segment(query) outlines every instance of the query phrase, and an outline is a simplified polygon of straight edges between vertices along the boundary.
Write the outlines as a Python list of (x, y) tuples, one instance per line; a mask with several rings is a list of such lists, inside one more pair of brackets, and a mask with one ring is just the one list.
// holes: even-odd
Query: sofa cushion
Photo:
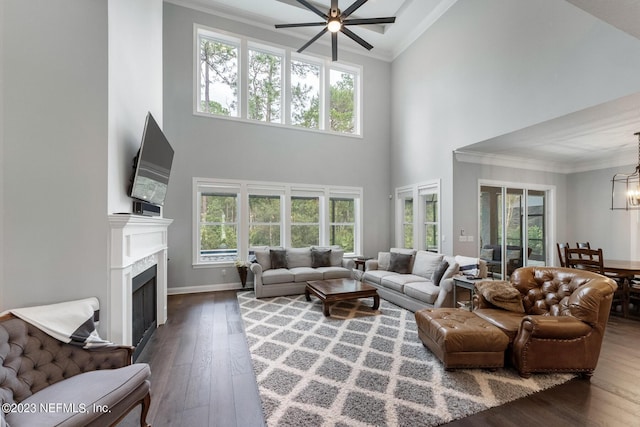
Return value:
[(435, 285), (432, 281), (421, 281), (419, 282), (412, 282), (405, 284), (404, 289), (404, 294), (408, 296), (429, 304), (434, 304), (438, 297), (440, 292), (440, 287)]
[(311, 256), (311, 249), (307, 247), (308, 248), (289, 248), (286, 250), (287, 264), (287, 268), (306, 267), (311, 267), (312, 263)]
[(412, 259), (412, 255), (408, 254), (402, 254), (394, 252), (390, 254), (390, 263), (389, 270), (401, 274), (407, 274), (411, 272), (410, 268)]
[[(101, 416), (101, 412), (94, 412), (93, 408), (98, 406), (108, 408), (112, 408), (140, 386), (144, 385), (150, 375), (150, 370), (147, 364), (138, 363), (121, 368), (100, 370), (83, 373), (51, 385), (34, 394), (21, 402), (24, 407), (33, 407), (40, 408), (41, 404), (53, 410), (28, 412), (7, 413), (6, 420), (10, 426), (86, 425)], [(65, 404), (67, 409), (55, 406), (51, 407), (52, 404)]]
[(282, 249), (270, 249), (270, 269), (286, 269), (287, 265), (286, 250)]
[(320, 267), (316, 269), (318, 272), (322, 273), (322, 279), (326, 280), (330, 279), (345, 278), (350, 278), (352, 273), (349, 269), (342, 267), (336, 267), (333, 266), (329, 267)]
[(298, 283), (303, 282), (314, 280), (323, 280), (323, 274), (322, 272), (310, 267), (296, 267), (288, 270), (294, 275), (294, 281)]
[(385, 270), (369, 270), (364, 273), (363, 278), (364, 280), (380, 285), (381, 283), (382, 278), (388, 276), (393, 275), (397, 275), (397, 273), (392, 272)]
[(435, 271), (441, 262), (444, 256), (443, 255), (421, 250), (416, 253), (415, 258), (413, 265), (412, 274), (421, 276), (424, 278), (431, 279), (434, 271)]
[(292, 272), (287, 269), (283, 268), (277, 269), (271, 269), (263, 272), (262, 279), (263, 284), (267, 285), (271, 284), (284, 283), (290, 283), (294, 282), (294, 276)]
[(449, 265), (448, 261), (444, 260), (442, 260), (438, 266), (434, 271), (432, 275), (431, 280), (434, 284), (434, 285), (439, 286), (441, 280), (449, 266)]
[(331, 266), (331, 256), (332, 250), (323, 248), (311, 248), (311, 267), (314, 268), (323, 267), (327, 267)]
[(510, 342), (513, 342), (517, 334), (523, 318), (522, 313), (513, 312), (497, 308), (479, 308), (474, 311), (475, 314), (501, 329), (509, 338)]
[(399, 292), (404, 293), (404, 288), (405, 284), (413, 282), (428, 281), (424, 277), (410, 274), (396, 274), (392, 275), (386, 276), (381, 279), (380, 285)]

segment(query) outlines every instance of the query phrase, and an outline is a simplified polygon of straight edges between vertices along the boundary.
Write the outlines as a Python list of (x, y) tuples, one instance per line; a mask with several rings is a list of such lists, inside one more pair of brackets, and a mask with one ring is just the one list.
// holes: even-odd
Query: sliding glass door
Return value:
[(490, 274), (497, 278), (508, 278), (515, 269), (523, 266), (536, 264), (545, 265), (547, 253), (547, 190), (537, 190), (499, 185), (480, 185), (479, 215), (480, 257), (487, 262)]

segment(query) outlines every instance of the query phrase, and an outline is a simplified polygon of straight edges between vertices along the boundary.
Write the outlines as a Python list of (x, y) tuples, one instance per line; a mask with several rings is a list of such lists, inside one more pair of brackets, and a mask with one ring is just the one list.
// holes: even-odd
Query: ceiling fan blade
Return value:
[(356, 0), (353, 4), (346, 9), (341, 15), (343, 19), (347, 17), (357, 10), (359, 8), (365, 3), (369, 0)]
[(325, 27), (315, 36), (299, 49), (298, 48), (297, 52), (300, 53), (322, 36), (326, 31), (327, 33), (327, 28)]
[(312, 23), (306, 23), (286, 24), (276, 24), (275, 27), (276, 29), (283, 28), (303, 27), (312, 26), (325, 26), (327, 22), (314, 22)]
[(368, 50), (372, 50), (373, 46), (361, 38), (350, 30), (343, 26), (341, 30), (344, 34), (359, 44), (363, 47)]
[(332, 61), (336, 61), (338, 60), (337, 43), (337, 36), (338, 36), (337, 32), (331, 34), (332, 40)]
[(358, 19), (343, 20), (343, 25), (357, 25), (380, 24), (390, 24), (395, 22), (396, 18), (394, 17), (388, 17), (384, 18), (380, 18)]
[(310, 3), (304, 0), (297, 0), (298, 2), (299, 3), (303, 5), (311, 11), (324, 18), (326, 19), (330, 18), (326, 14), (322, 12), (313, 5)]

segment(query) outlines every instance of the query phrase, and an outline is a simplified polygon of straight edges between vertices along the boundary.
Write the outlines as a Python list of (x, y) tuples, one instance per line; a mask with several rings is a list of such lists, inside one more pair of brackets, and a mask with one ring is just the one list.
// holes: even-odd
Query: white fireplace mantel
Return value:
[(118, 344), (132, 345), (132, 280), (140, 271), (140, 266), (147, 266), (157, 265), (157, 275), (156, 279), (157, 291), (157, 325), (165, 324), (167, 317), (167, 240), (168, 227), (174, 220), (157, 217), (151, 217), (128, 214), (109, 215), (110, 235), (109, 324), (107, 334), (109, 340)]

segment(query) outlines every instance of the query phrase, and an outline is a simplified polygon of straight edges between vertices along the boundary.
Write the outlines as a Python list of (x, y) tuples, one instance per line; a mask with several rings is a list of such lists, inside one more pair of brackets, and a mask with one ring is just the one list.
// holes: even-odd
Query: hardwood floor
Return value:
[[(150, 363), (152, 373), (151, 384), (152, 405), (147, 419), (154, 427), (169, 426), (186, 426), (255, 427), (265, 426), (258, 391), (243, 330), (235, 291), (170, 296), (168, 300), (169, 322), (157, 329), (137, 361)], [(576, 379), (557, 387), (448, 424), (457, 427), (486, 426), (623, 426), (640, 425), (640, 322), (612, 316), (609, 322), (598, 366), (591, 380)], [(135, 409), (120, 425), (128, 427), (138, 425), (139, 410)]]

